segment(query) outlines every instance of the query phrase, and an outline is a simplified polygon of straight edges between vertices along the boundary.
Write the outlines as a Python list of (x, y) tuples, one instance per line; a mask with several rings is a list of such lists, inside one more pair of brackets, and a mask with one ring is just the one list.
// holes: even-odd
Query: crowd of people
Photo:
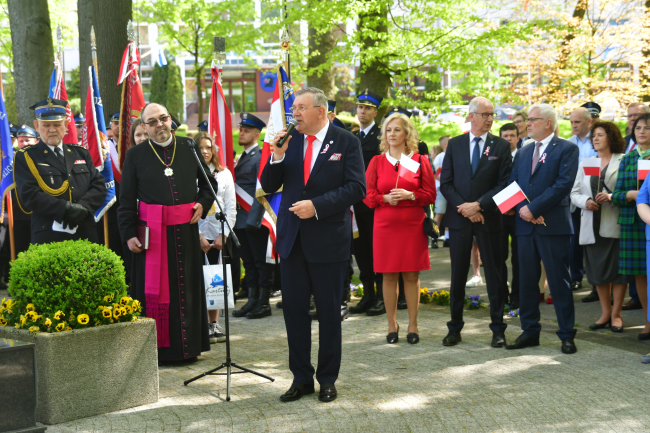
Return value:
[[(207, 310), (202, 273), (203, 264), (230, 263), (236, 299), (248, 298), (232, 316), (258, 320), (272, 315), (269, 299), (280, 285), (289, 345), (289, 360), (295, 383), (280, 399), (291, 402), (313, 391), (314, 373), (321, 386), (320, 400), (333, 401), (341, 356), (341, 322), (351, 314), (387, 315), (387, 344), (399, 342), (398, 309), (408, 309), (407, 343), (418, 344), (419, 272), (430, 269), (429, 248), (440, 248), (438, 238), (430, 238), (425, 229), (431, 218), (441, 227), (442, 248), (448, 247), (451, 259), (450, 318), (443, 346), (460, 344), (466, 288), (483, 284), (482, 265), (490, 306), (491, 346), (518, 349), (539, 345), (540, 322), (539, 301), (555, 304), (562, 353), (576, 353), (573, 292), (581, 288), (584, 274), (594, 291), (582, 301), (600, 301), (602, 313), (589, 328), (624, 332), (622, 310), (643, 308), (647, 318), (646, 235), (650, 221), (650, 187), (639, 177), (638, 160), (650, 158), (650, 108), (640, 102), (628, 106), (628, 132), (624, 138), (616, 124), (600, 120), (598, 104), (588, 103), (570, 113), (573, 136), (568, 141), (559, 136), (557, 111), (549, 104), (536, 104), (518, 112), (493, 135), (494, 107), (490, 100), (478, 96), (469, 102), (469, 131), (456, 137), (444, 136), (430, 149), (422, 142), (408, 110), (396, 106), (378, 121), (382, 98), (367, 88), (358, 96), (356, 114), (360, 126), (352, 133), (336, 118), (335, 105), (317, 88), (298, 90), (292, 111), (299, 126), (282, 145), (286, 130), (276, 133), (272, 152), (259, 181), (267, 194), (284, 188), (276, 223), (278, 262), (268, 263), (269, 228), (262, 222), (267, 209), (256, 199), (262, 151), (257, 142), (266, 123), (252, 113), (240, 113), (238, 141), (243, 148), (231, 173), (212, 137), (203, 130), (191, 138), (175, 135), (176, 122), (162, 104), (148, 103), (130, 128), (130, 143), (117, 186), (118, 203), (107, 213), (109, 246), (124, 260), (131, 296), (141, 301), (146, 316), (156, 320), (160, 361), (190, 360), (226, 338), (219, 322), (219, 311)], [(104, 226), (93, 218), (106, 195), (106, 186), (88, 151), (81, 146), (61, 143), (67, 129), (66, 102), (50, 98), (35, 104), (35, 130), (24, 125), (11, 131), (19, 147), (15, 160), (16, 192), (12, 193), (17, 252), (26, 250), (30, 244), (75, 239), (104, 240)], [(515, 181), (527, 199), (502, 213), (493, 197)], [(520, 310), (522, 333), (511, 345), (505, 339), (504, 305)], [(353, 256), (364, 288), (363, 298), (354, 306), (349, 306)], [(310, 362), (310, 325), (312, 320), (319, 321), (320, 343), (317, 371)], [(228, 223), (223, 233), (209, 185), (213, 188)], [(120, 112), (111, 115), (108, 130), (117, 136)], [(598, 177), (582, 168), (598, 157)], [(650, 321), (646, 323), (638, 338), (650, 340)], [(149, 232), (147, 245), (139, 232), (144, 225)], [(508, 278), (507, 257), (512, 258), (512, 277)], [(238, 248), (232, 240), (230, 227), (241, 242)], [(116, 149), (116, 137), (108, 137), (109, 147)], [(352, 217), (358, 229), (358, 237), (352, 234)], [(631, 301), (623, 304), (629, 286)], [(245, 273), (240, 286), (240, 262)], [(201, 156), (198, 166), (192, 152)], [(78, 129), (84, 119), (76, 116)]]

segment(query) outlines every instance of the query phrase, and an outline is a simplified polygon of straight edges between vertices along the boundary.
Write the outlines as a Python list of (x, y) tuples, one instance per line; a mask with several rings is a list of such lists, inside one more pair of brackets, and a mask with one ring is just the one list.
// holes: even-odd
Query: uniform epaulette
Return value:
[(70, 146), (74, 146), (82, 148), (86, 149), (85, 148), (84, 146), (80, 144), (66, 143), (66, 144)]
[(36, 148), (36, 146), (34, 145), (28, 145), (18, 150), (21, 152), (25, 152), (31, 150), (35, 150)]

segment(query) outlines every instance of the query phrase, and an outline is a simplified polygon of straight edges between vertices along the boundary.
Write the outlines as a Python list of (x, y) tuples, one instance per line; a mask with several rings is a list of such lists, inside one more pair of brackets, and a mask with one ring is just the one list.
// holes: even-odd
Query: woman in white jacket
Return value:
[[(197, 144), (205, 161), (218, 183), (217, 197), (220, 205), (226, 215), (227, 220), (231, 227), (235, 225), (236, 215), (236, 202), (233, 176), (229, 169), (222, 165), (217, 147), (213, 144), (211, 136), (201, 131), (195, 138)], [(219, 254), (225, 246), (233, 247), (227, 242), (230, 232), (227, 224), (225, 226), (225, 232), (221, 234), (221, 224), (214, 215), (218, 212), (218, 207), (214, 203), (205, 218), (199, 221), (199, 229), (201, 249), (206, 254), (209, 264), (218, 264)], [(209, 332), (210, 342), (213, 343), (225, 341), (225, 336), (218, 324), (218, 310), (209, 310), (210, 328)]]
[[(589, 328), (593, 330), (609, 328), (614, 332), (623, 332), (621, 311), (629, 277), (618, 273), (620, 227), (618, 223), (619, 207), (611, 203), (612, 192), (615, 188), (618, 175), (619, 164), (624, 155), (625, 142), (617, 125), (611, 122), (598, 121), (591, 127), (591, 140), (600, 160), (600, 176), (585, 176), (585, 160), (581, 161), (571, 195), (571, 200), (574, 205), (582, 209), (579, 244), (585, 246), (585, 269), (589, 283), (597, 288), (602, 311), (601, 317)], [(613, 308), (610, 300), (613, 293)]]

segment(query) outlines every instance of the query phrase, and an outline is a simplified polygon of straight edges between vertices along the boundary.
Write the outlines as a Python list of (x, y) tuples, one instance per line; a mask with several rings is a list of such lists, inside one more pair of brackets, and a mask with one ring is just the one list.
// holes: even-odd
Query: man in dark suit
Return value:
[(501, 287), (501, 249), (503, 225), (502, 216), (492, 197), (505, 188), (511, 169), (510, 143), (489, 133), (494, 120), (494, 106), (487, 98), (477, 97), (469, 103), (469, 116), (471, 127), (469, 133), (453, 138), (449, 141), (441, 173), (441, 192), (449, 202), (445, 221), (450, 231), (450, 252), (452, 269), (451, 284), (451, 320), (447, 324), (450, 333), (443, 339), (443, 345), (452, 346), (461, 341), (461, 335), (466, 282), (469, 269), (473, 238), (476, 237), (483, 262), (490, 304), (491, 328), (493, 335), (491, 347), (504, 347), (506, 342), (504, 333), (507, 325), (503, 321), (503, 314), (506, 297)]
[(569, 267), (570, 263), (570, 244), (573, 231), (569, 203), (569, 195), (574, 183), (579, 163), (579, 149), (573, 143), (555, 136), (554, 131), (557, 125), (557, 115), (554, 108), (547, 104), (537, 104), (529, 107), (528, 134), (535, 142), (521, 148), (510, 178), (510, 182), (517, 182), (530, 202), (524, 201), (517, 205), (517, 240), (519, 251), (520, 273), (520, 312), (522, 333), (508, 349), (518, 349), (539, 345), (539, 334), (541, 330), (539, 304), (539, 281), (541, 274), (540, 260), (544, 265), (559, 327), (558, 336), (562, 341), (561, 349), (563, 353), (571, 354), (576, 352), (574, 341), (575, 331), (574, 326), (575, 316)]
[(266, 254), (269, 235), (269, 230), (261, 224), (265, 210), (260, 201), (255, 199), (256, 186), (261, 154), (261, 150), (258, 144), (260, 132), (266, 125), (262, 120), (250, 113), (242, 112), (240, 124), (239, 142), (244, 148), (235, 168), (235, 180), (236, 186), (242, 189), (254, 199), (249, 213), (237, 204), (237, 217), (234, 229), (241, 245), (239, 251), (244, 264), (246, 285), (248, 289), (248, 301), (241, 309), (233, 311), (233, 317), (245, 317), (251, 319), (256, 319), (272, 315), (272, 311), (269, 304), (269, 299), (272, 288), (272, 266), (266, 263)]
[[(519, 267), (518, 252), (515, 229), (516, 223), (516, 213), (513, 208), (503, 215), (503, 223), (504, 227), (503, 236), (503, 264), (501, 268), (502, 279), (501, 286), (505, 293), (507, 302), (511, 310), (515, 310), (519, 308)], [(506, 123), (500, 129), (500, 136), (510, 144), (510, 149), (512, 161), (511, 168), (514, 166), (518, 151), (519, 134), (517, 126), (513, 123)], [(512, 249), (511, 261), (512, 265), (512, 284), (509, 292), (507, 283), (508, 281), (507, 261), (510, 248)], [(510, 297), (508, 301), (508, 293)]]
[(261, 185), (265, 192), (274, 192), (283, 186), (283, 193), (278, 215), (276, 248), (281, 258), (282, 286), (282, 300), (289, 347), (289, 367), (294, 376), (293, 385), (280, 399), (285, 402), (294, 401), (314, 391), (313, 379), (314, 369), (310, 361), (311, 347), (311, 332), (309, 312), (310, 294), (314, 295), (319, 321), (319, 351), (316, 378), (320, 384), (319, 401), (328, 402), (337, 398), (335, 382), (339, 374), (342, 350), (340, 309), (345, 275), (350, 255), (351, 241), (351, 225), (350, 206), (364, 198), (366, 189), (363, 161), (358, 139), (348, 132), (331, 124), (327, 118), (327, 99), (322, 90), (308, 87), (297, 92), (292, 111), (298, 126), (282, 147), (276, 146), (287, 130), (279, 131), (273, 139), (274, 153), (262, 172)]
[[(352, 314), (365, 313), (370, 316), (382, 315), (386, 313), (383, 297), (383, 279), (382, 274), (374, 272), (373, 263), (373, 242), (374, 210), (365, 205), (362, 201), (354, 204), (355, 216), (360, 236), (354, 240), (354, 253), (359, 270), (359, 276), (364, 288), (364, 294), (360, 302), (356, 306), (349, 308)], [(380, 154), (380, 125), (374, 121), (383, 98), (367, 89), (357, 97), (357, 117), (360, 123), (360, 129), (353, 134), (359, 138), (364, 164), (366, 170), (373, 157)], [(376, 284), (376, 293), (374, 288)]]

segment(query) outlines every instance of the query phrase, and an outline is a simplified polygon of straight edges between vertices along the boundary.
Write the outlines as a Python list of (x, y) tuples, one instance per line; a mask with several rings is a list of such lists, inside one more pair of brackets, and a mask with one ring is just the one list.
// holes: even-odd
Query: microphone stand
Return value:
[[(224, 300), (224, 308), (226, 339), (226, 361), (217, 367), (183, 382), (185, 386), (194, 381), (209, 375), (227, 375), (227, 386), (226, 401), (231, 401), (230, 395), (231, 375), (235, 374), (250, 373), (272, 381), (275, 379), (247, 368), (238, 365), (231, 360), (230, 347), (229, 319), (228, 306), (228, 283), (225, 260), (225, 250), (222, 254), (222, 267), (224, 286), (224, 290), (223, 294)], [(221, 223), (221, 234), (225, 233), (225, 225), (227, 225), (230, 231), (231, 238), (236, 247), (240, 246), (237, 236), (226, 219), (225, 214), (217, 198), (217, 195), (212, 186), (208, 175), (204, 169), (197, 153), (196, 144), (191, 140), (191, 146), (196, 160), (201, 172), (209, 186), (210, 190), (220, 211), (215, 216)], [(216, 373), (218, 370), (226, 368), (226, 373)], [(232, 371), (233, 368), (241, 370), (242, 371)], [(225, 243), (222, 248), (226, 249)]]

